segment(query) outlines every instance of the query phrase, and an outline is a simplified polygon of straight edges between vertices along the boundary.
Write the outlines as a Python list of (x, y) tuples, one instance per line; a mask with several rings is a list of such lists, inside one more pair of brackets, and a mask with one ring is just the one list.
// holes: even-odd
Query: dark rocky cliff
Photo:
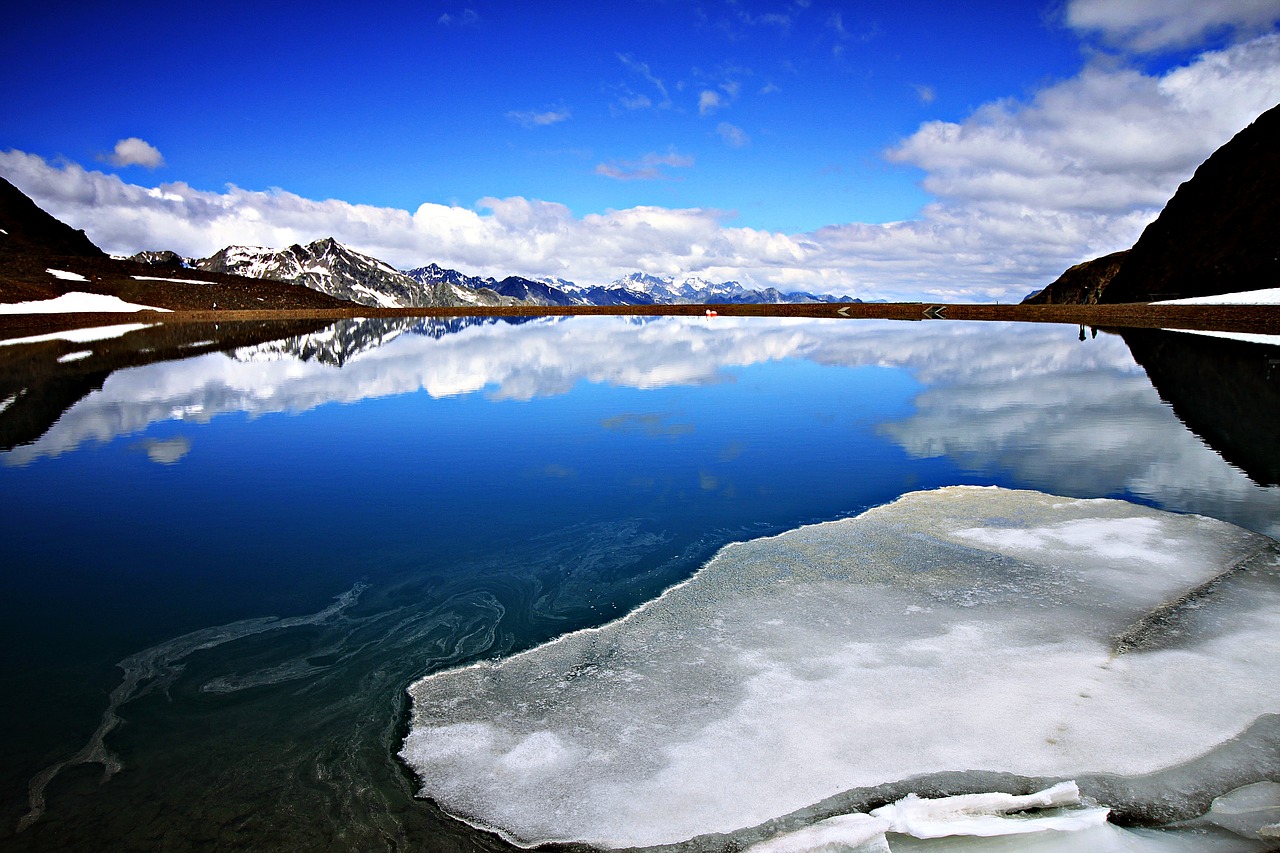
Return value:
[(1110, 303), (1149, 301), (1161, 298), (1182, 298), (1261, 289), (1280, 286), (1280, 105), (1266, 112), (1217, 151), (1199, 167), (1191, 179), (1182, 184), (1156, 221), (1147, 227), (1104, 292), (1100, 301)]
[(1023, 301), (1036, 304), (1131, 303), (1232, 293), (1280, 286), (1280, 104), (1267, 111), (1211, 155), (1179, 189), (1130, 250), (1076, 265), (1043, 290)]
[(101, 258), (105, 255), (83, 232), (72, 228), (49, 214), (7, 180), (0, 178), (0, 233), (0, 254), (37, 253), (60, 256), (79, 256)]

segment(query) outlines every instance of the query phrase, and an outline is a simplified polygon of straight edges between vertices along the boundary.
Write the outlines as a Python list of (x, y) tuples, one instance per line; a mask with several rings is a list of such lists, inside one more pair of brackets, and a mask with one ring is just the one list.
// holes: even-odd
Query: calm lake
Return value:
[[(1239, 340), (1182, 332), (952, 322), (581, 317), (528, 320), (467, 319), (122, 328), (0, 345), (0, 542), (4, 543), (0, 627), (1, 847), (13, 850), (124, 849), (511, 850), (510, 841), (462, 822), (418, 794), (419, 780), (402, 759), (419, 678), (481, 661), (498, 661), (624, 616), (699, 572), (723, 546), (861, 514), (911, 493), (967, 485), (1038, 491), (1063, 498), (1115, 498), (1156, 510), (1204, 516), (1280, 539), (1280, 347), (1265, 339)], [(1152, 676), (1154, 687), (1238, 707), (1240, 716), (1176, 759), (1205, 754), (1280, 708), (1280, 691), (1268, 658)], [(1246, 743), (1257, 769), (1228, 777), (1192, 772), (1203, 812), (1214, 795), (1280, 773), (1275, 725)], [(1212, 601), (1215, 587), (1195, 587), (1219, 641), (1224, 625), (1264, 625), (1280, 615)], [(744, 828), (871, 782), (836, 775), (822, 793), (770, 810), (765, 790)], [(1221, 850), (1266, 850), (1266, 844), (1212, 828), (1182, 831)], [(693, 680), (714, 685), (703, 705), (743, 688), (717, 682), (725, 667), (686, 658)], [(1053, 769), (923, 765), (912, 773), (975, 770), (1070, 779)], [(503, 811), (498, 783), (464, 811), (478, 824)], [(956, 718), (924, 717), (956, 739), (1000, 738)], [(550, 776), (580, 775), (597, 757), (566, 770), (559, 746), (534, 756)], [(945, 647), (918, 670), (954, 695)], [(1129, 723), (1177, 738), (1166, 716), (1144, 723), (1141, 702), (1123, 706)], [(670, 836), (616, 844), (680, 842), (701, 832), (697, 816)], [(1103, 757), (1072, 760), (1073, 775), (1114, 772)], [(895, 638), (896, 622), (875, 623), (877, 635), (896, 648), (921, 637)], [(1278, 584), (1259, 573), (1250, 602), (1269, 601)], [(549, 838), (508, 824), (504, 836), (525, 841)], [(573, 705), (585, 740), (596, 712)], [(1020, 526), (1011, 509), (990, 510), (1006, 529)], [(659, 713), (685, 719), (679, 700), (666, 698)], [(1200, 626), (1161, 646), (1201, 642)], [(770, 775), (750, 762), (726, 775)], [(705, 841), (699, 849), (735, 849), (744, 842)], [(991, 791), (991, 778), (949, 786)], [(1135, 806), (1121, 822), (1146, 823)], [(543, 700), (512, 693), (522, 708)], [(866, 715), (852, 707), (846, 729)]]

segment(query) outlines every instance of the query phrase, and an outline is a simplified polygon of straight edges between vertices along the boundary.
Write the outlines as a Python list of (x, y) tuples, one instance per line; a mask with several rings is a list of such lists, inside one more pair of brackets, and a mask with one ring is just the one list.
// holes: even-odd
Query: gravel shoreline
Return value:
[(260, 310), (174, 310), (170, 312), (30, 314), (0, 315), (0, 339), (129, 322), (171, 324), (265, 321), (331, 320), (358, 318), (491, 316), (510, 317), (605, 315), (632, 316), (702, 316), (711, 321), (718, 317), (781, 317), (923, 321), (950, 320), (1057, 323), (1097, 327), (1164, 328), (1280, 335), (1280, 307), (1227, 305), (1157, 305), (1142, 303), (1107, 305), (944, 304), (938, 303), (818, 303), (806, 304), (587, 306), (521, 306), (482, 308), (377, 308), (353, 305), (336, 308), (283, 308)]

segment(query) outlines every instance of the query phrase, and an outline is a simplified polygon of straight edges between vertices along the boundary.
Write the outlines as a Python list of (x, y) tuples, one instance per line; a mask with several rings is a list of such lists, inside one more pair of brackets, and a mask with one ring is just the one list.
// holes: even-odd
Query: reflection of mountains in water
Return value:
[(305, 320), (159, 325), (140, 327), (117, 335), (106, 329), (101, 336), (69, 334), (64, 338), (0, 346), (0, 452), (39, 440), (70, 407), (103, 386), (109, 376), (118, 370), (160, 362), (179, 360), (238, 347), (251, 347), (289, 333), (301, 337), (323, 328), (327, 321)]
[(501, 322), (515, 324), (527, 322), (534, 318), (524, 317), (413, 317), (409, 318), (373, 318), (341, 320), (320, 331), (286, 338), (237, 349), (233, 357), (241, 361), (266, 361), (292, 358), (340, 367), (359, 354), (374, 350), (403, 334), (412, 334), (438, 339), (473, 327)]
[(77, 402), (102, 388), (108, 377), (117, 370), (220, 352), (241, 361), (276, 361), (294, 359), (341, 367), (356, 355), (376, 349), (405, 333), (439, 339), (471, 327), (499, 323), (523, 323), (535, 318), (507, 317), (414, 317), (377, 319), (234, 322), (161, 325), (125, 330), (94, 340), (92, 332), (78, 339), (70, 332), (67, 339), (44, 340), (0, 347), (0, 452), (36, 442)]
[(1121, 329), (1119, 333), (1163, 400), (1170, 404), (1176, 416), (1228, 462), (1242, 470), (1253, 481), (1264, 486), (1280, 485), (1280, 443), (1275, 436), (1280, 419), (1280, 346), (1198, 334), (1146, 329)]

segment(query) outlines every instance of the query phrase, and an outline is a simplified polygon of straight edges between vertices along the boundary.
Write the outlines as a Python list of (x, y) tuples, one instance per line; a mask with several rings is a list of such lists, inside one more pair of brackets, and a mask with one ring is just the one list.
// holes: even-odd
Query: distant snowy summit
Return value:
[(802, 292), (783, 293), (775, 288), (748, 289), (736, 281), (715, 282), (696, 276), (654, 276), (636, 271), (610, 284), (610, 289), (620, 289), (647, 297), (654, 304), (787, 304), (825, 302), (861, 302), (850, 297)]
[(292, 283), (351, 302), (376, 307), (488, 307), (509, 305), (565, 306), (669, 305), (674, 304), (773, 304), (862, 301), (851, 297), (803, 292), (784, 293), (775, 288), (750, 289), (736, 281), (716, 282), (697, 276), (656, 276), (636, 271), (605, 285), (582, 285), (559, 278), (510, 276), (502, 278), (472, 276), (434, 263), (401, 271), (384, 261), (356, 251), (329, 237), (304, 245), (296, 244), (283, 249), (248, 246), (229, 246), (203, 259), (186, 259), (168, 251), (148, 251), (132, 256), (129, 260), (161, 267), (179, 267)]

